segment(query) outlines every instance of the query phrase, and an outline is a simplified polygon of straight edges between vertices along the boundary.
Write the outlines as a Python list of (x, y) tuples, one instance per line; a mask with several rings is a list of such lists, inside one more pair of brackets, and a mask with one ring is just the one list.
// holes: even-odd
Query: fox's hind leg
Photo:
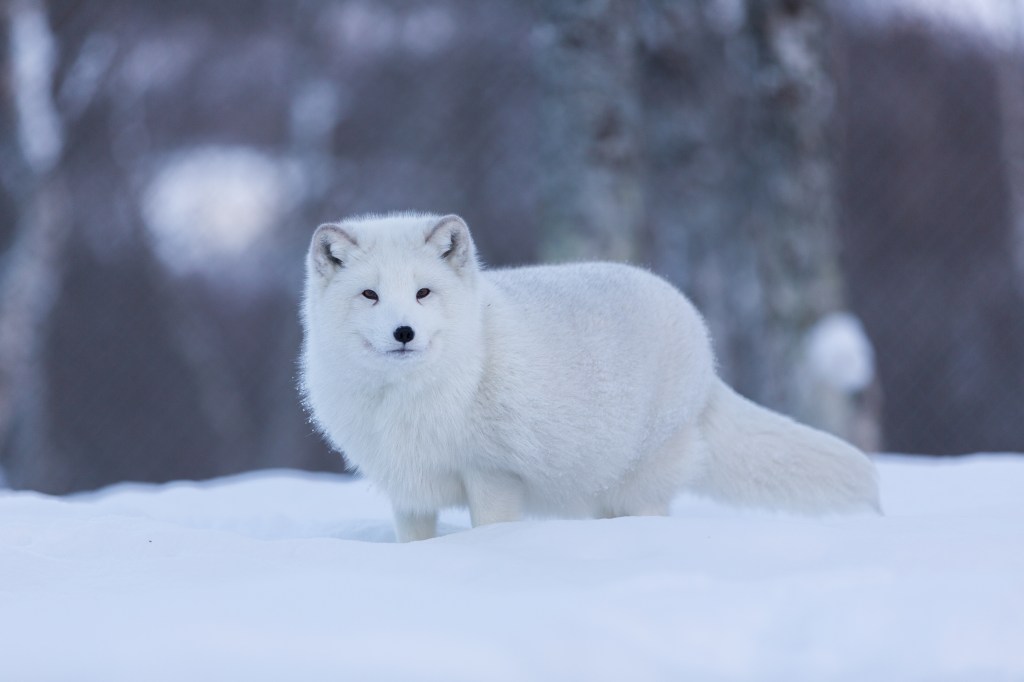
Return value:
[(685, 486), (700, 476), (708, 451), (707, 446), (696, 425), (686, 425), (679, 429), (659, 447), (642, 455), (619, 483), (602, 495), (599, 504), (598, 515), (605, 518), (625, 516), (667, 516), (673, 499)]
[(437, 513), (418, 513), (405, 511), (393, 508), (395, 524), (396, 538), (398, 542), (405, 542), (429, 539), (436, 536), (437, 522)]
[(491, 471), (469, 471), (464, 474), (464, 483), (473, 527), (494, 523), (516, 521), (521, 520), (523, 513), (524, 495), (523, 484), (519, 477), (507, 472)]

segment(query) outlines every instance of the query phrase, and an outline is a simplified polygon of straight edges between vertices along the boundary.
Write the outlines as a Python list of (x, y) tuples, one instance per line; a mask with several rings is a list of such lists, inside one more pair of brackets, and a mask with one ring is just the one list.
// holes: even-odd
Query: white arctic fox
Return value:
[(474, 525), (517, 520), (526, 512), (575, 516), (665, 515), (676, 492), (685, 489), (736, 504), (807, 513), (879, 509), (875, 471), (866, 456), (845, 442), (758, 406), (737, 394), (717, 377), (707, 328), (691, 302), (665, 280), (627, 265), (593, 263), (482, 271), (467, 225), (456, 215), (393, 214), (353, 218), (316, 229), (308, 256), (304, 306), (303, 389), (309, 410), (331, 443), (391, 498), (399, 541), (433, 538), (439, 508), (468, 505)]

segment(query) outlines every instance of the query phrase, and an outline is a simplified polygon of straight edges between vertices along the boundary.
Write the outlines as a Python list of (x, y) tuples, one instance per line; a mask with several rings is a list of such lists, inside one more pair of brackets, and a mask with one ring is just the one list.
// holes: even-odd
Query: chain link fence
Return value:
[[(406, 209), (461, 213), (472, 226), (483, 258), (492, 267), (534, 262), (545, 252), (540, 205), (557, 161), (540, 154), (545, 126), (543, 44), (551, 39), (544, 3), (390, 2), (102, 2), (18, 0), (7, 5), (3, 37), (3, 105), (0, 124), (0, 462), (7, 485), (56, 492), (90, 489), (116, 481), (211, 477), (265, 466), (342, 470), (345, 464), (312, 430), (298, 401), (296, 364), (301, 338), (297, 312), (307, 241), (315, 224), (360, 212)], [(919, 12), (851, 11), (836, 3), (821, 37), (831, 64), (833, 179), (836, 254), (844, 301), (870, 339), (875, 370), (853, 390), (873, 448), (931, 454), (1024, 449), (1024, 86), (1020, 8), (1012, 2), (994, 25)], [(756, 1), (722, 1), (673, 7), (676, 18), (699, 14), (713, 25), (740, 32)], [(642, 263), (660, 269), (656, 245), (687, 229), (687, 216), (655, 216), (650, 210), (637, 252)], [(637, 60), (641, 83), (669, 90), (689, 77), (684, 64), (667, 70), (662, 56)], [(645, 56), (664, 2), (636, 2), (644, 12), (635, 47)], [(742, 346), (735, 352), (719, 349), (723, 372), (741, 388), (757, 395), (757, 384), (744, 385)], [(780, 13), (798, 15), (814, 3), (779, 1)], [(717, 311), (708, 322), (723, 325), (729, 311)], [(664, 273), (685, 288), (687, 276)], [(701, 274), (729, 281), (729, 271)]]

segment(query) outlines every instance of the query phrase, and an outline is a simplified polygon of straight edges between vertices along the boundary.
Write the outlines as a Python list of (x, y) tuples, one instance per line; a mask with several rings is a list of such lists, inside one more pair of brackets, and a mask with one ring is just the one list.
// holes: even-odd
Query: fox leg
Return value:
[(707, 454), (707, 446), (696, 425), (690, 424), (681, 427), (661, 446), (643, 455), (618, 485), (612, 488), (602, 496), (597, 515), (604, 518), (611, 518), (623, 516), (669, 516), (671, 502), (676, 495), (702, 473)]
[(436, 536), (437, 522), (437, 512), (420, 513), (403, 511), (395, 508), (394, 513), (396, 536), (397, 542), (405, 542), (429, 539)]
[(473, 471), (465, 474), (464, 483), (473, 527), (494, 523), (516, 521), (521, 520), (523, 513), (523, 500), (524, 494), (522, 481), (516, 475), (495, 471)]

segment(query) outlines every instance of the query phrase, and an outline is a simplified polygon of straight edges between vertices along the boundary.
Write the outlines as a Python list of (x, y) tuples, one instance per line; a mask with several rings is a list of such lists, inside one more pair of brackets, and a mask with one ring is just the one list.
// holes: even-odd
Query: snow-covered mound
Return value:
[(887, 516), (811, 519), (727, 509), (694, 499), (679, 499), (670, 518), (526, 522), (469, 530), (464, 514), (445, 516), (447, 536), (421, 543), (393, 545), (387, 502), (358, 479), (274, 471), (197, 484), (122, 485), (88, 495), (60, 499), (32, 493), (0, 492), (0, 678), (7, 680), (891, 680), (1024, 680), (1024, 457), (988, 456), (949, 461), (879, 458)]

